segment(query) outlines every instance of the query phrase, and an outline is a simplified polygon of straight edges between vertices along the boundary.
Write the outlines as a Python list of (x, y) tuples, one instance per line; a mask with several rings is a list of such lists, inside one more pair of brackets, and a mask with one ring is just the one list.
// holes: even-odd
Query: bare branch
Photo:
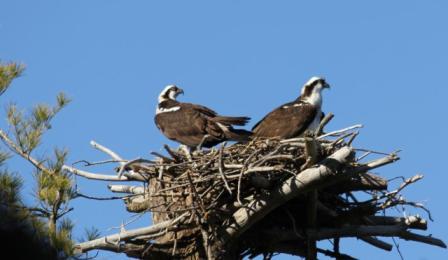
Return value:
[(122, 157), (117, 154), (108, 148), (98, 143), (93, 140), (90, 143), (93, 147), (94, 148), (107, 154), (113, 159), (119, 161), (120, 164), (123, 165), (125, 163)]
[(315, 231), (314, 234), (315, 238), (320, 240), (327, 239), (334, 237), (355, 237), (374, 236), (397, 237), (404, 238), (402, 239), (415, 241), (446, 248), (445, 243), (439, 239), (429, 236), (423, 236), (416, 234), (410, 232), (406, 230), (408, 227), (404, 225), (395, 225), (393, 226), (349, 226), (340, 228), (330, 229), (320, 229)]
[(125, 176), (117, 177), (119, 176), (113, 175), (109, 175), (93, 173), (81, 170), (75, 168), (70, 166), (65, 165), (61, 168), (73, 174), (89, 179), (107, 181), (129, 181), (129, 179)]
[(51, 171), (47, 168), (40, 162), (36, 159), (31, 156), (30, 154), (26, 153), (11, 140), (5, 132), (1, 129), (0, 130), (0, 139), (14, 152), (30, 162), (33, 165), (40, 170), (52, 174), (52, 171)]
[(145, 193), (144, 188), (145, 187), (137, 186), (119, 185), (108, 185), (108, 188), (113, 192), (122, 193), (141, 194)]
[(386, 251), (391, 251), (393, 248), (394, 247), (390, 244), (373, 237), (360, 237), (359, 239), (371, 245)]
[(343, 129), (331, 132), (328, 133), (320, 136), (316, 138), (316, 139), (320, 140), (324, 138), (329, 136), (333, 136), (345, 133), (345, 132), (350, 131), (354, 129), (358, 129), (363, 127), (363, 125), (359, 124), (357, 124)]
[(334, 115), (333, 113), (328, 113), (321, 121), (319, 126), (314, 133), (315, 136), (317, 136), (321, 135), (324, 128), (329, 122), (333, 119)]
[(107, 247), (113, 245), (116, 247), (120, 247), (120, 241), (126, 241), (133, 238), (140, 236), (148, 235), (157, 233), (164, 229), (174, 225), (184, 220), (184, 218), (190, 213), (185, 213), (174, 219), (162, 222), (158, 224), (151, 226), (132, 230), (128, 230), (117, 234), (107, 236), (90, 241), (78, 244), (75, 247), (75, 254), (79, 254), (95, 249), (99, 249)]

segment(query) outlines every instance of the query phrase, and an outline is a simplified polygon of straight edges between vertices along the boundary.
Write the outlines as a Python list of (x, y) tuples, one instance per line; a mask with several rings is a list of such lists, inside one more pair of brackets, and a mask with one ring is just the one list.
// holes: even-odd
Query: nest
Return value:
[[(222, 145), (218, 148), (190, 153), (180, 149), (175, 150), (166, 146), (167, 156), (155, 153), (156, 160), (137, 159), (128, 161), (119, 167), (119, 177), (144, 182), (143, 187), (114, 185), (108, 186), (112, 191), (131, 193), (123, 199), (129, 212), (152, 213), (154, 226), (148, 230), (128, 234), (122, 233), (118, 239), (110, 236), (108, 241), (116, 241), (118, 247), (108, 245), (109, 250), (125, 252), (130, 256), (149, 259), (163, 258), (220, 259), (262, 255), (269, 259), (275, 252), (284, 252), (313, 259), (317, 253), (341, 259), (354, 259), (348, 255), (340, 252), (339, 240), (344, 237), (356, 237), (367, 243), (384, 250), (391, 250), (393, 246), (375, 237), (378, 236), (393, 236), (444, 247), (442, 240), (410, 233), (410, 229), (427, 229), (427, 221), (417, 215), (405, 217), (385, 216), (388, 208), (406, 205), (420, 208), (429, 213), (423, 205), (405, 200), (401, 193), (405, 187), (419, 180), (424, 176), (418, 175), (402, 181), (395, 190), (388, 191), (388, 180), (369, 171), (399, 159), (396, 153), (386, 154), (352, 147), (352, 143), (358, 133), (354, 132), (359, 126), (349, 128), (318, 136), (311, 135), (287, 140), (257, 139), (245, 144)], [(315, 242), (324, 239), (334, 239), (334, 249), (319, 249)], [(96, 248), (91, 241), (78, 245), (82, 252)], [(375, 155), (380, 158), (365, 161)]]

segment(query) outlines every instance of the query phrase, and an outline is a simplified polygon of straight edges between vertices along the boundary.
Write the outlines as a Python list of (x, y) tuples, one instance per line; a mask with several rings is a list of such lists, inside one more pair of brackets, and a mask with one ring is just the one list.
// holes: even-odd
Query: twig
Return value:
[(394, 237), (392, 237), (392, 239), (399, 255), (401, 260), (404, 260), (404, 258), (399, 247), (399, 245), (396, 241)]
[(130, 161), (125, 162), (127, 163), (121, 164), (121, 165), (120, 169), (118, 173), (118, 177), (120, 178), (125, 170), (132, 165), (136, 163), (154, 163), (153, 161), (140, 158), (135, 159)]
[(150, 154), (151, 154), (162, 159), (163, 160), (169, 163), (173, 163), (177, 162), (173, 159), (167, 157), (156, 152), (150, 152)]
[(97, 165), (112, 163), (118, 163), (122, 162), (122, 161), (111, 159), (113, 160), (107, 160), (95, 162), (91, 162), (84, 160), (77, 161), (72, 164), (75, 165), (80, 163), (84, 163), (84, 165), (82, 166), (87, 167)]
[(80, 170), (70, 166), (64, 165), (62, 169), (70, 172), (76, 175), (81, 176), (88, 179), (98, 180), (107, 181), (129, 181), (129, 179), (125, 176), (117, 177), (119, 176), (114, 175), (110, 175), (98, 174)]
[(353, 133), (349, 140), (348, 139), (347, 145), (351, 146), (356, 137), (358, 136), (360, 132), (358, 131), (354, 133)]
[(171, 149), (168, 145), (164, 144), (164, 148), (171, 157), (177, 162), (181, 161), (181, 159), (180, 155), (172, 150)]
[(1, 129), (0, 130), (0, 137), (7, 147), (9, 148), (14, 152), (30, 162), (33, 165), (40, 170), (46, 172), (50, 174), (53, 174), (51, 170), (47, 168), (40, 162), (31, 156), (30, 154), (26, 153), (11, 140), (5, 132)]
[(122, 157), (118, 155), (118, 154), (114, 152), (110, 149), (98, 143), (93, 140), (90, 143), (93, 147), (94, 148), (107, 154), (113, 158), (115, 160), (120, 161), (118, 162), (122, 165), (125, 163)]
[(331, 132), (328, 133), (320, 136), (316, 138), (316, 139), (320, 140), (326, 137), (331, 136), (338, 135), (354, 129), (362, 128), (364, 126), (360, 124), (358, 124), (356, 125), (339, 130)]
[(93, 200), (105, 201), (108, 200), (122, 200), (126, 198), (128, 198), (134, 196), (134, 195), (114, 197), (97, 197), (85, 195), (81, 193), (77, 192), (76, 193), (75, 197), (80, 197)]
[(315, 136), (317, 136), (321, 135), (324, 128), (329, 122), (333, 119), (334, 115), (333, 113), (328, 113), (321, 121), (319, 126), (314, 133)]
[(238, 179), (237, 194), (237, 200), (239, 204), (243, 205), (241, 202), (241, 196), (240, 198), (241, 190), (241, 185), (242, 177), (245, 172), (247, 173), (247, 171), (245, 171), (245, 169), (250, 162), (250, 160), (260, 151), (256, 151), (249, 155), (249, 156), (246, 160), (242, 168), (241, 169)]
[(390, 244), (373, 237), (359, 237), (359, 239), (371, 245), (386, 251), (391, 251), (393, 248), (394, 247)]
[(224, 169), (223, 158), (222, 160), (224, 145), (222, 145), (219, 151), (219, 159), (218, 163), (219, 167), (219, 172), (227, 190), (228, 190), (229, 194), (232, 195), (232, 191), (228, 183), (226, 175), (225, 176), (223, 169)]

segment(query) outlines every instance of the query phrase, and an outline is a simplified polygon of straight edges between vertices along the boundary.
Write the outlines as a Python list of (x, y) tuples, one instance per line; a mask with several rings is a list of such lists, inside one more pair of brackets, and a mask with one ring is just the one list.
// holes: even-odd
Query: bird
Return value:
[(294, 101), (281, 105), (269, 113), (252, 127), (253, 137), (276, 138), (285, 139), (298, 137), (304, 134), (306, 130), (314, 132), (318, 127), (323, 116), (322, 108), (322, 90), (331, 87), (324, 78), (318, 77), (311, 77), (303, 86), (301, 90), (301, 95)]
[(251, 119), (248, 117), (221, 116), (211, 109), (204, 106), (190, 103), (183, 103), (176, 100), (177, 96), (185, 93), (182, 89), (175, 85), (168, 85), (163, 89), (158, 98), (158, 103), (154, 120), (157, 127), (166, 137), (182, 144), (193, 150), (199, 149), (203, 147), (210, 148), (224, 141), (232, 141), (243, 142), (248, 141), (252, 135), (252, 132), (242, 129), (236, 129), (232, 126), (244, 126)]

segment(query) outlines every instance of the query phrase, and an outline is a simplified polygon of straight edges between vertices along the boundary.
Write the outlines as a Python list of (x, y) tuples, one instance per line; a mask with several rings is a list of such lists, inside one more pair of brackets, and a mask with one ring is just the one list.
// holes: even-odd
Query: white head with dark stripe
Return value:
[(318, 77), (312, 77), (311, 79), (306, 82), (301, 91), (301, 95), (300, 99), (303, 101), (319, 107), (322, 105), (322, 97), (321, 93), (323, 89), (328, 88), (330, 88), (330, 85), (326, 82), (324, 78)]
[(172, 100), (176, 100), (176, 99), (179, 94), (183, 94), (184, 92), (183, 90), (175, 85), (169, 85), (165, 87), (159, 95), (158, 100), (159, 104), (163, 102), (163, 101)]

